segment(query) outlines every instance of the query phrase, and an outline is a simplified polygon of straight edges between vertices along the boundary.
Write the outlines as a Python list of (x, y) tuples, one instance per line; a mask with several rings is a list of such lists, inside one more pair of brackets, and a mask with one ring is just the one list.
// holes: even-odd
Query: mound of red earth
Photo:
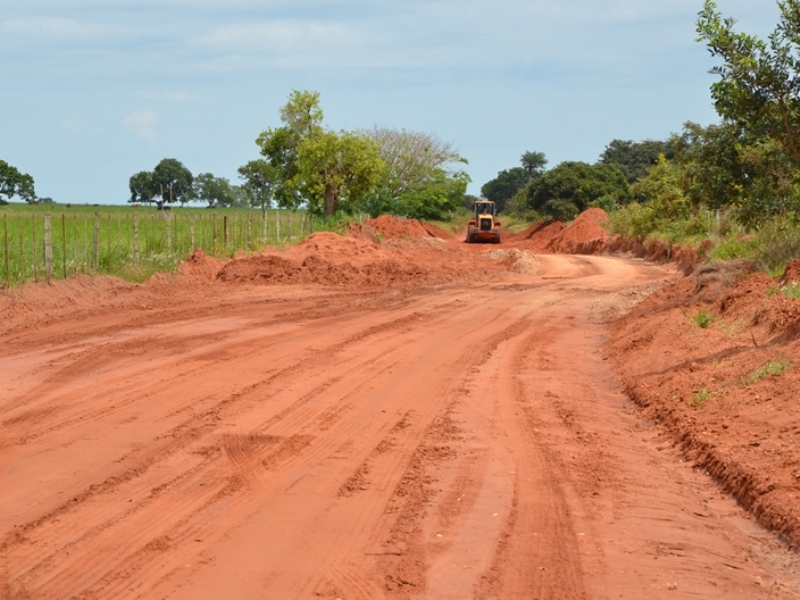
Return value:
[(658, 240), (642, 241), (622, 238), (606, 229), (607, 213), (600, 208), (590, 208), (579, 215), (571, 224), (567, 225), (559, 221), (545, 221), (534, 224), (522, 232), (505, 237), (505, 241), (515, 247), (537, 253), (589, 254), (604, 254), (633, 256), (656, 262), (672, 262), (687, 275), (701, 262), (704, 247), (696, 248), (679, 246)]
[(793, 261), (778, 282), (763, 274), (750, 274), (742, 262), (706, 266), (655, 293), (613, 325), (608, 351), (631, 397), (652, 417), (663, 424), (691, 460), (708, 472), (763, 524), (781, 534), (794, 545), (800, 548), (800, 402), (796, 399), (800, 383), (800, 299), (787, 297), (780, 292), (782, 282), (798, 276), (800, 261)]
[[(269, 284), (311, 284), (344, 287), (375, 287), (440, 284), (463, 279), (467, 277), (484, 280), (512, 267), (489, 256), (467, 255), (443, 243), (437, 244), (419, 243), (419, 239), (432, 239), (431, 234), (417, 221), (409, 221), (383, 216), (372, 221), (352, 226), (347, 237), (330, 232), (314, 233), (297, 246), (282, 250), (266, 250), (258, 255), (237, 258), (224, 264), (215, 276), (217, 280), (228, 283)], [(476, 269), (476, 261), (485, 263), (492, 268)], [(380, 243), (378, 234), (384, 237), (385, 241)]]
[(532, 251), (543, 253), (585, 254), (599, 254), (605, 252), (619, 237), (606, 230), (603, 225), (609, 219), (607, 213), (600, 208), (590, 208), (579, 215), (571, 224), (567, 225), (558, 221), (548, 221), (537, 223), (520, 233), (509, 237), (508, 241)]
[(381, 234), (386, 239), (406, 239), (414, 237), (425, 237), (430, 235), (424, 226), (416, 219), (401, 219), (387, 215), (382, 215), (378, 217), (367, 221), (366, 220), (365, 224)]

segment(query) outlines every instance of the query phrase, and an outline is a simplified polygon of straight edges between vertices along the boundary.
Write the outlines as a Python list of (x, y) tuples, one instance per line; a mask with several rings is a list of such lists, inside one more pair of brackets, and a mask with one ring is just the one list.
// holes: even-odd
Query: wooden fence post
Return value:
[(38, 274), (37, 255), (36, 250), (37, 246), (36, 233), (36, 222), (35, 215), (32, 215), (32, 233), (33, 247), (32, 245), (33, 259), (34, 282), (38, 282)]
[(92, 267), (95, 272), (97, 272), (99, 267), (99, 253), (100, 221), (100, 217), (99, 213), (95, 213), (94, 217), (92, 258)]
[(223, 219), (223, 242), (225, 250), (227, 251), (229, 239), (228, 222), (228, 216), (224, 214)]
[(5, 260), (4, 258), (5, 266), (5, 286), (6, 288), (10, 287), (10, 267), (9, 254), (8, 231), (8, 222), (7, 215), (5, 212), (3, 216), (4, 224), (4, 250)]
[(193, 212), (190, 216), (190, 253), (193, 253), (196, 247), (195, 240), (195, 215)]
[(134, 259), (135, 264), (139, 264), (140, 260), (139, 243), (139, 237), (138, 220), (137, 213), (134, 212), (132, 216), (133, 228)]
[(51, 215), (48, 211), (44, 217), (44, 249), (45, 271), (45, 280), (47, 284), (51, 284), (53, 272), (53, 257), (52, 230)]
[(24, 221), (21, 216), (18, 229), (19, 235), (19, 249), (20, 267), (21, 281), (25, 283), (26, 277), (25, 263), (24, 254)]
[(66, 279), (67, 277), (67, 257), (66, 250), (67, 252), (66, 231), (66, 215), (62, 213), (62, 220), (61, 218), (62, 228), (62, 256), (63, 278)]
[(172, 234), (171, 221), (172, 221), (170, 213), (166, 214), (167, 242), (167, 249), (170, 256), (172, 255), (172, 246), (173, 248), (172, 239)]
[(247, 227), (247, 238), (248, 250), (252, 249), (253, 244), (252, 241), (252, 213), (248, 212)]
[(111, 213), (108, 216), (107, 241), (107, 253), (108, 257), (107, 262), (106, 272), (110, 274), (112, 262), (112, 251), (111, 247), (112, 229), (112, 222)]
[(216, 245), (217, 238), (216, 217), (216, 213), (212, 213), (212, 247), (213, 249)]

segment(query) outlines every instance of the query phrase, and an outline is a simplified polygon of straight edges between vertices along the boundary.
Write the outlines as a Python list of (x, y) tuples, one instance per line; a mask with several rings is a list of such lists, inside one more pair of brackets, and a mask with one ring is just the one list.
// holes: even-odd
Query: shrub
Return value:
[(756, 239), (754, 257), (757, 268), (773, 276), (781, 275), (787, 262), (792, 259), (800, 257), (800, 227), (790, 220), (785, 218), (771, 220), (765, 223), (758, 229)]

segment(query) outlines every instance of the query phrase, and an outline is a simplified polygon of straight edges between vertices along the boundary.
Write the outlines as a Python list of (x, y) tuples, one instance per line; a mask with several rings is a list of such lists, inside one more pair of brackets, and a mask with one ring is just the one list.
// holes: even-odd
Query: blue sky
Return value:
[[(525, 150), (545, 152), (551, 167), (567, 159), (595, 162), (611, 139), (665, 139), (689, 119), (704, 124), (718, 121), (707, 90), (715, 78), (707, 73), (715, 63), (704, 46), (696, 42), (695, 21), (703, 0), (403, 0), (2, 0), (0, 7), (0, 158), (35, 178), (37, 195), (52, 197), (56, 202), (122, 204), (129, 198), (128, 180), (135, 172), (152, 169), (162, 158), (178, 158), (195, 174), (209, 172), (238, 183), (237, 168), (259, 155), (254, 140), (263, 129), (279, 125), (278, 112), (293, 89), (320, 91), (326, 126), (335, 129), (364, 129), (377, 126), (431, 133), (450, 143), (468, 160), (472, 194), (501, 170), (516, 166)], [(740, 29), (766, 37), (779, 19), (778, 7), (772, 0), (717, 0), (724, 15), (736, 17)]]

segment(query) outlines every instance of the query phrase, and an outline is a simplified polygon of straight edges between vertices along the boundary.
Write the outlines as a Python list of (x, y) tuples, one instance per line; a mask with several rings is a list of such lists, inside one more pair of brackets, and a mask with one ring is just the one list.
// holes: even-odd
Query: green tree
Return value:
[(717, 112), (726, 120), (730, 120), (745, 129), (749, 135), (773, 138), (785, 148), (788, 156), (796, 165), (800, 165), (800, 60), (797, 55), (800, 44), (800, 0), (788, 0), (778, 3), (781, 14), (780, 22), (766, 41), (752, 35), (734, 31), (735, 19), (723, 17), (714, 1), (706, 0), (697, 20), (698, 41), (705, 42), (712, 56), (721, 58), (723, 64), (713, 68), (710, 72), (720, 77), (710, 88)]
[(158, 194), (158, 190), (155, 185), (152, 171), (141, 171), (130, 177), (129, 184), (131, 195), (129, 202), (134, 203), (152, 203)]
[(320, 212), (326, 217), (334, 214), (343, 202), (349, 206), (357, 205), (373, 188), (377, 181), (383, 166), (377, 146), (366, 135), (343, 131), (338, 133), (324, 130), (313, 133), (303, 140), (298, 147), (297, 170), (296, 179), (301, 182), (308, 198), (310, 211), (316, 213)]
[(250, 161), (238, 169), (240, 178), (244, 180), (242, 187), (243, 191), (248, 199), (250, 206), (259, 208), (264, 212), (270, 207), (279, 181), (279, 173), (277, 168), (264, 159), (257, 159)]
[(656, 159), (656, 164), (652, 166), (648, 175), (632, 184), (632, 191), (654, 214), (654, 220), (684, 219), (689, 217), (692, 212), (690, 203), (683, 185), (685, 179), (682, 167), (668, 160), (662, 155)]
[(303, 178), (298, 176), (298, 163), (301, 144), (306, 140), (323, 132), (322, 122), (323, 116), (318, 92), (294, 90), (290, 95), (288, 101), (280, 110), (280, 116), (283, 126), (266, 129), (258, 137), (256, 141), (262, 155), (276, 174), (273, 196), (282, 208), (297, 208), (306, 198)]
[(7, 204), (12, 197), (18, 196), (28, 203), (34, 203), (36, 199), (33, 179), (30, 175), (22, 173), (16, 168), (4, 161), (0, 159), (0, 204)]
[(498, 212), (503, 211), (511, 198), (528, 183), (528, 175), (523, 167), (514, 167), (498, 172), (497, 177), (485, 183), (481, 188), (481, 192), (482, 196), (496, 203)]
[(601, 203), (607, 209), (612, 204), (624, 203), (630, 200), (631, 196), (628, 184), (622, 171), (615, 166), (602, 163), (592, 165), (582, 162), (567, 161), (558, 165), (533, 181), (526, 189), (527, 209), (532, 209), (544, 217), (565, 221), (571, 220), (587, 208)]
[(153, 171), (152, 183), (159, 199), (157, 203), (160, 210), (164, 205), (176, 202), (184, 203), (193, 199), (193, 174), (179, 160), (171, 158), (165, 158), (160, 161)]
[(466, 192), (470, 179), (468, 175), (462, 171), (452, 173), (440, 167), (432, 172), (425, 186), (417, 191), (404, 194), (397, 200), (396, 209), (398, 214), (420, 219), (433, 220), (446, 220), (461, 204)]
[(385, 166), (373, 191), (362, 205), (373, 216), (383, 213), (397, 214), (418, 218), (442, 218), (450, 211), (459, 206), (466, 188), (465, 180), (466, 174), (461, 167), (466, 161), (453, 147), (451, 143), (441, 140), (435, 134), (378, 127), (374, 127), (366, 133), (379, 149), (380, 156)]
[(477, 196), (470, 194), (466, 194), (462, 197), (460, 205), (461, 207), (471, 211), (473, 208), (475, 202), (480, 200), (481, 198)]
[(192, 199), (207, 202), (209, 208), (214, 208), (218, 206), (231, 206), (235, 199), (232, 187), (226, 178), (217, 177), (210, 173), (201, 173), (194, 178), (193, 183), (193, 190)]
[(521, 161), (522, 167), (527, 176), (528, 182), (530, 182), (543, 173), (548, 161), (544, 153), (536, 151), (525, 151), (521, 157)]
[(681, 134), (673, 137), (672, 143), (675, 161), (681, 168), (681, 186), (696, 213), (697, 207), (704, 206), (714, 209), (741, 205), (745, 198), (744, 194), (755, 172), (746, 169), (741, 157), (742, 150), (748, 143), (741, 128), (731, 121), (705, 127), (692, 122), (685, 123)]
[(758, 227), (768, 220), (778, 217), (786, 217), (795, 221), (800, 213), (800, 184), (796, 165), (787, 156), (786, 148), (774, 139), (765, 138), (759, 141), (740, 147), (739, 156), (743, 170), (746, 174), (745, 193), (736, 198), (735, 215), (740, 222), (749, 227)]
[(645, 140), (640, 142), (635, 142), (631, 140), (624, 140), (614, 139), (606, 147), (600, 157), (600, 163), (615, 165), (624, 173), (628, 182), (632, 183), (647, 176), (651, 167), (658, 161), (659, 156), (663, 156), (670, 160), (674, 159), (674, 152), (670, 141)]

